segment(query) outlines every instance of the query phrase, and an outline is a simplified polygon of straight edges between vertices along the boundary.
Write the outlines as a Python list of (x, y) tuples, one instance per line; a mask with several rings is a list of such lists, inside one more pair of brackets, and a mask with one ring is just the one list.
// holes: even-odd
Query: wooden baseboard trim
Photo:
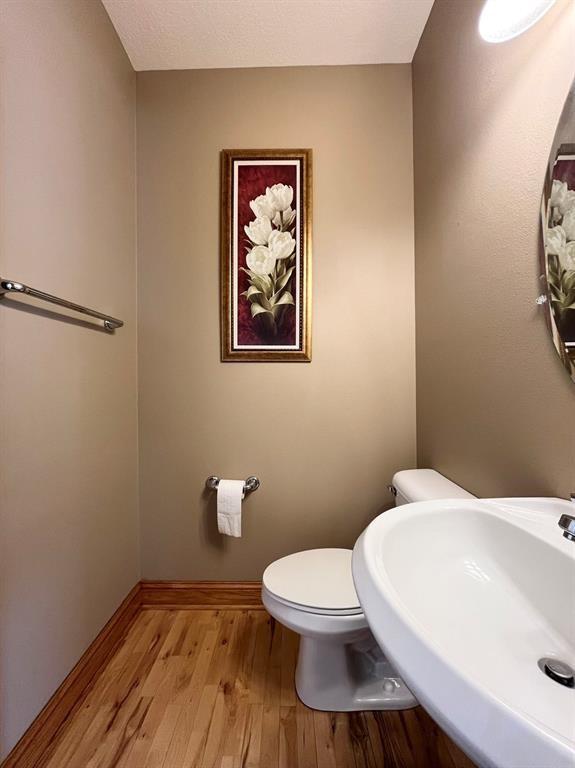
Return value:
[(153, 608), (176, 609), (205, 609), (211, 607), (221, 609), (262, 609), (263, 605), (261, 601), (261, 582), (257, 581), (242, 582), (194, 581), (155, 581), (143, 580), (141, 584), (141, 607), (145, 609)]
[(98, 674), (117, 648), (140, 609), (141, 586), (139, 582), (130, 592), (96, 638), (91, 644), (10, 753), (1, 764), (1, 768), (41, 768), (49, 758), (57, 735), (66, 720), (81, 704)]

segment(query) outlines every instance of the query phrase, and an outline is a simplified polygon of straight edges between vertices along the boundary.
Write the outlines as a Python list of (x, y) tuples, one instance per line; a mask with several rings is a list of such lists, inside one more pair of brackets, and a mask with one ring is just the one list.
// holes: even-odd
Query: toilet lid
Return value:
[(298, 552), (279, 559), (267, 567), (263, 575), (263, 585), (272, 594), (280, 599), (306, 608), (338, 611), (361, 612), (361, 607), (353, 584), (351, 564), (352, 551), (348, 549), (325, 548)]

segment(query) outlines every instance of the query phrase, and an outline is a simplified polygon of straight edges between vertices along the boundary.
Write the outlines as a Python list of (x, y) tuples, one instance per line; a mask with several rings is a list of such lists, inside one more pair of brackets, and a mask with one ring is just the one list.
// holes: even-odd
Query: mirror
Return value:
[(575, 80), (572, 85), (560, 118), (552, 147), (544, 185), (541, 208), (542, 224), (542, 276), (546, 285), (545, 292), (538, 301), (547, 307), (547, 318), (554, 344), (570, 376), (575, 382)]

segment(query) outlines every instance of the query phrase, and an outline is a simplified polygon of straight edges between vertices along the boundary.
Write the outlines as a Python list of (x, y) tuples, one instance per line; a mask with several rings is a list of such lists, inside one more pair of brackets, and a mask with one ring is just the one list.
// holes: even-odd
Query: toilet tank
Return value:
[(399, 471), (393, 477), (391, 489), (395, 496), (395, 502), (396, 506), (408, 503), (429, 500), (447, 498), (451, 499), (458, 498), (472, 499), (477, 498), (436, 471), (431, 469), (413, 469)]

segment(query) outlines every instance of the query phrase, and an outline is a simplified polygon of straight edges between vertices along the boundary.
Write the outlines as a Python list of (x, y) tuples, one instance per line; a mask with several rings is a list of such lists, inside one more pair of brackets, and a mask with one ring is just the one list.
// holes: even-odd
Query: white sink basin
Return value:
[(506, 499), (502, 500), (450, 500), (415, 503), (394, 508), (376, 518), (357, 541), (353, 556), (353, 575), (360, 601), (374, 636), (422, 705), (478, 765), (501, 768), (575, 768), (575, 691), (548, 678), (537, 665), (541, 657), (557, 658), (575, 667), (575, 543), (564, 538), (556, 522), (562, 513), (574, 514), (575, 505), (558, 499)]

